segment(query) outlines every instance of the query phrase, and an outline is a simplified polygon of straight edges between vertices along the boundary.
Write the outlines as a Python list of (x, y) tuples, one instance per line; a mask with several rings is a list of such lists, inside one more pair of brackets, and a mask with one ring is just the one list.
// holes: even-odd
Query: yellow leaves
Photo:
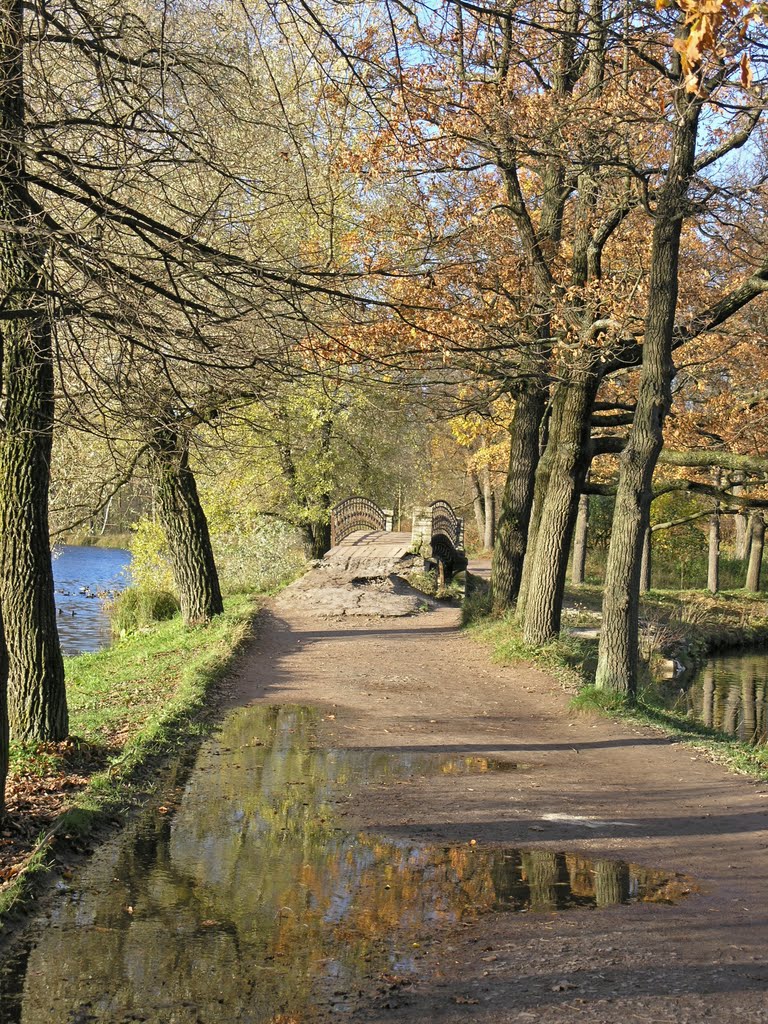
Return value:
[[(686, 91), (699, 94), (701, 87), (701, 70), (708, 57), (719, 60), (726, 56), (728, 41), (743, 44), (747, 27), (751, 21), (761, 19), (760, 6), (743, 0), (676, 0), (678, 6), (685, 14), (688, 36), (674, 40), (673, 46), (680, 56)], [(740, 62), (740, 81), (743, 88), (751, 88), (753, 81), (753, 73), (749, 53), (743, 52)], [(656, 0), (656, 10), (662, 10), (671, 6), (671, 0)]]

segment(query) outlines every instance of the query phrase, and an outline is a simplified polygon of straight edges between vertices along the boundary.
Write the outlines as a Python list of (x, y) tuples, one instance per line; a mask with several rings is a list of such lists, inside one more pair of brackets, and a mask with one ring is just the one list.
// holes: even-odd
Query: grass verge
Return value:
[[(529, 662), (553, 675), (572, 693), (571, 706), (577, 712), (603, 714), (633, 724), (652, 727), (738, 773), (768, 779), (768, 746), (742, 742), (727, 734), (698, 723), (685, 715), (667, 709), (655, 701), (653, 688), (641, 691), (636, 700), (630, 701), (620, 695), (597, 689), (593, 684), (597, 653), (597, 640), (564, 635), (548, 644), (535, 647), (524, 644), (517, 626), (510, 617), (499, 619), (485, 617), (471, 622), (467, 627), (469, 635), (488, 647), (494, 660), (504, 663)], [(698, 638), (711, 651), (723, 646), (734, 647), (741, 635), (741, 646), (749, 646), (762, 636), (762, 622), (754, 623), (741, 634), (736, 633), (732, 621), (714, 629), (699, 626)], [(733, 603), (742, 606), (741, 595), (737, 595)], [(718, 645), (717, 638), (725, 637), (727, 642)]]
[(470, 620), (466, 627), (470, 635), (490, 648), (494, 660), (504, 663), (520, 661), (529, 662), (555, 675), (568, 690), (576, 691), (592, 678), (596, 662), (597, 645), (595, 641), (573, 636), (566, 633), (547, 644), (532, 646), (524, 642), (519, 628), (510, 615), (502, 618), (482, 617)]
[(700, 752), (704, 753), (711, 759), (738, 773), (768, 779), (768, 745), (753, 745), (736, 739), (728, 734), (706, 726), (653, 702), (653, 697), (642, 691), (634, 702), (588, 685), (572, 698), (571, 706), (578, 711), (603, 713), (633, 724), (653, 727)]
[(51, 852), (57, 836), (80, 841), (110, 819), (118, 817), (152, 786), (152, 772), (162, 759), (204, 733), (211, 719), (206, 713), (211, 688), (224, 676), (240, 646), (251, 635), (253, 620), (259, 606), (254, 596), (238, 595), (225, 601), (225, 612), (203, 628), (185, 629), (178, 618), (129, 635), (107, 650), (65, 660), (72, 738), (64, 744), (33, 746), (12, 745), (8, 792), (9, 824), (16, 819), (28, 830), (38, 824), (35, 838), (0, 890), (0, 921), (30, 893), (33, 885), (50, 866)]

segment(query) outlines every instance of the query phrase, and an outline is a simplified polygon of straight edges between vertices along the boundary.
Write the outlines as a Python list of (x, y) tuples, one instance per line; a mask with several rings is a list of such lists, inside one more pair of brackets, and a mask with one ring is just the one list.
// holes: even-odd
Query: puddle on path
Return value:
[(683, 878), (615, 861), (590, 861), (577, 854), (421, 844), (342, 829), (334, 819), (334, 805), (351, 786), (435, 772), (495, 770), (485, 758), (371, 751), (321, 751), (315, 746), (316, 715), (299, 707), (246, 708), (229, 718), (220, 733), (203, 748), (177, 802), (167, 813), (150, 807), (136, 826), (98, 852), (23, 953), (0, 973), (0, 1023), (26, 1024), (150, 1022), (154, 1024), (272, 1024), (276, 1021), (309, 1021), (329, 1011), (343, 1013), (367, 981), (382, 974), (407, 975), (415, 971), (434, 927), (495, 911), (546, 911), (638, 901), (672, 901), (686, 892)]

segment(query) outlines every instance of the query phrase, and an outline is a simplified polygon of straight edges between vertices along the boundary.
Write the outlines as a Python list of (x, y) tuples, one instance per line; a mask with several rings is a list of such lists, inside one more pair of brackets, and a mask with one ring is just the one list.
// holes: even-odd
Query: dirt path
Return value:
[[(532, 668), (494, 666), (484, 648), (460, 632), (456, 610), (444, 609), (402, 620), (315, 620), (283, 611), (266, 615), (258, 640), (231, 686), (231, 702), (308, 703), (325, 709), (325, 740), (336, 746), (491, 754), (532, 766), (525, 772), (437, 778), (369, 789), (348, 801), (344, 822), (393, 836), (449, 843), (470, 842), (607, 856), (692, 875), (701, 890), (674, 906), (649, 904), (540, 914), (495, 914), (436, 937), (424, 952), (415, 984), (366, 996), (351, 1018), (358, 1021), (419, 1022), (633, 1022), (768, 1021), (768, 786), (732, 774), (653, 731), (568, 712), (568, 698), (553, 680)], [(559, 815), (591, 818), (590, 824), (554, 819)]]

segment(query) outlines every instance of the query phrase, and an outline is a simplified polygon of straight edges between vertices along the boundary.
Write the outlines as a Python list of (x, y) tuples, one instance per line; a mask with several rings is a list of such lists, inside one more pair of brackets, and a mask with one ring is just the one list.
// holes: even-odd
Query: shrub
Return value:
[(251, 591), (270, 592), (294, 578), (306, 565), (306, 558), (296, 530), (278, 519), (265, 517), (253, 517), (247, 528), (239, 524), (227, 531), (212, 530), (212, 540), (216, 561), (223, 587), (227, 593), (247, 592)]
[(109, 605), (109, 611), (113, 633), (122, 636), (156, 622), (168, 620), (174, 617), (179, 610), (179, 603), (175, 595), (168, 591), (144, 587), (131, 587), (118, 594)]

